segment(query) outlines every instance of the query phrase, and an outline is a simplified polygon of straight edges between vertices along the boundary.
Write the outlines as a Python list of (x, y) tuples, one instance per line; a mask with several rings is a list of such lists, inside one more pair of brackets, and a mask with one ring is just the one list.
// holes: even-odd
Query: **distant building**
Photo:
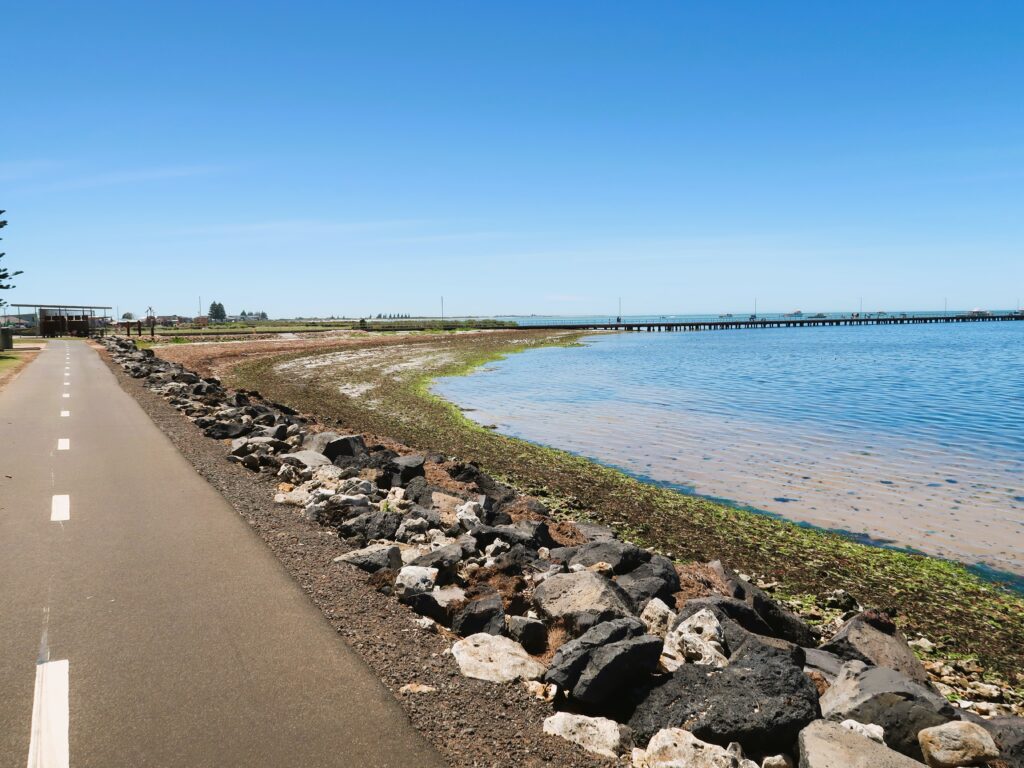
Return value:
[(27, 328), (33, 326), (36, 320), (34, 313), (28, 313), (26, 314), (16, 314), (10, 315), (6, 314), (0, 315), (0, 326), (19, 328)]

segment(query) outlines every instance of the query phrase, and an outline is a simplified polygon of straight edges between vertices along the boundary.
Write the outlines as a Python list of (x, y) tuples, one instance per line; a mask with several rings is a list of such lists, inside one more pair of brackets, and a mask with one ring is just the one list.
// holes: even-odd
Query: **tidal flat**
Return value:
[(519, 330), (506, 331), (380, 335), (357, 334), (262, 343), (179, 345), (159, 349), (160, 355), (203, 371), (219, 373), (230, 386), (259, 390), (264, 396), (316, 416), (325, 423), (401, 443), (424, 452), (438, 452), (478, 463), (482, 468), (543, 501), (556, 515), (611, 524), (626, 538), (682, 561), (721, 559), (741, 571), (777, 581), (781, 597), (810, 605), (833, 589), (846, 589), (864, 604), (894, 610), (907, 634), (919, 633), (937, 643), (943, 658), (975, 657), (1019, 687), (1024, 666), (1024, 597), (984, 578), (956, 562), (864, 544), (842, 534), (806, 527), (654, 485), (572, 454), (507, 437), (467, 418), (456, 406), (429, 391), (436, 378), (463, 374), (507, 355), (538, 347), (577, 344), (579, 334)]

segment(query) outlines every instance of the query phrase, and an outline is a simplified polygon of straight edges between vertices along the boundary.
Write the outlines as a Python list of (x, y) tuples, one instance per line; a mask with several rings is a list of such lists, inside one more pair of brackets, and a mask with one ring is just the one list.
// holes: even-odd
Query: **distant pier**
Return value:
[(687, 332), (773, 328), (840, 326), (908, 325), (946, 323), (1024, 321), (1024, 311), (1006, 314), (978, 313), (926, 316), (876, 314), (856, 316), (815, 318), (811, 317), (762, 319), (758, 318), (742, 320), (730, 319), (687, 321), (668, 320), (658, 321), (587, 322), (567, 323), (519, 324), (523, 328), (550, 330), (600, 330), (638, 332)]

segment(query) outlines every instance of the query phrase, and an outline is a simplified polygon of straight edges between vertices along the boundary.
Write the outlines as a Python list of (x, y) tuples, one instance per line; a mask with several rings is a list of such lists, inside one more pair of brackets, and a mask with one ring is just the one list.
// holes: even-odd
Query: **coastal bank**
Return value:
[(160, 348), (160, 355), (209, 372), (221, 373), (228, 384), (252, 389), (347, 429), (394, 440), (419, 450), (438, 452), (474, 462), (511, 485), (543, 501), (552, 514), (608, 524), (626, 538), (684, 562), (720, 558), (741, 571), (778, 583), (781, 596), (814, 614), (823, 596), (833, 589), (844, 589), (868, 604), (897, 609), (902, 626), (931, 638), (946, 658), (976, 658), (1012, 680), (1024, 662), (1024, 600), (957, 563), (865, 545), (842, 535), (800, 526), (648, 484), (576, 456), (507, 437), (471, 422), (454, 406), (429, 392), (433, 379), (465, 373), (508, 354), (544, 345), (576, 343), (578, 333), (516, 330), (484, 333), (414, 334), (310, 340), (255, 346), (246, 353), (244, 344), (183, 345)]

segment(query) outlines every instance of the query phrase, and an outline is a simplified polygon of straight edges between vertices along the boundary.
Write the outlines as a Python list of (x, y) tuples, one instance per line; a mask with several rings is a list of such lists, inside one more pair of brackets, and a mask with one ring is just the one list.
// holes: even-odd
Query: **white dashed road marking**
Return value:
[(70, 398), (70, 394), (69, 393), (65, 393), (61, 396), (64, 398)]
[(60, 438), (58, 441), (58, 450), (65, 451), (70, 449), (70, 438)]
[(70, 386), (70, 382), (66, 381), (64, 382), (64, 386)]
[(69, 417), (70, 415), (70, 411), (66, 410), (62, 410), (60, 413), (61, 418), (62, 417)]
[(35, 688), (32, 717), (30, 745), (27, 768), (69, 768), (69, 660), (39, 662), (36, 667)]
[(70, 496), (66, 495), (53, 495), (51, 506), (51, 521), (66, 521), (70, 519)]

